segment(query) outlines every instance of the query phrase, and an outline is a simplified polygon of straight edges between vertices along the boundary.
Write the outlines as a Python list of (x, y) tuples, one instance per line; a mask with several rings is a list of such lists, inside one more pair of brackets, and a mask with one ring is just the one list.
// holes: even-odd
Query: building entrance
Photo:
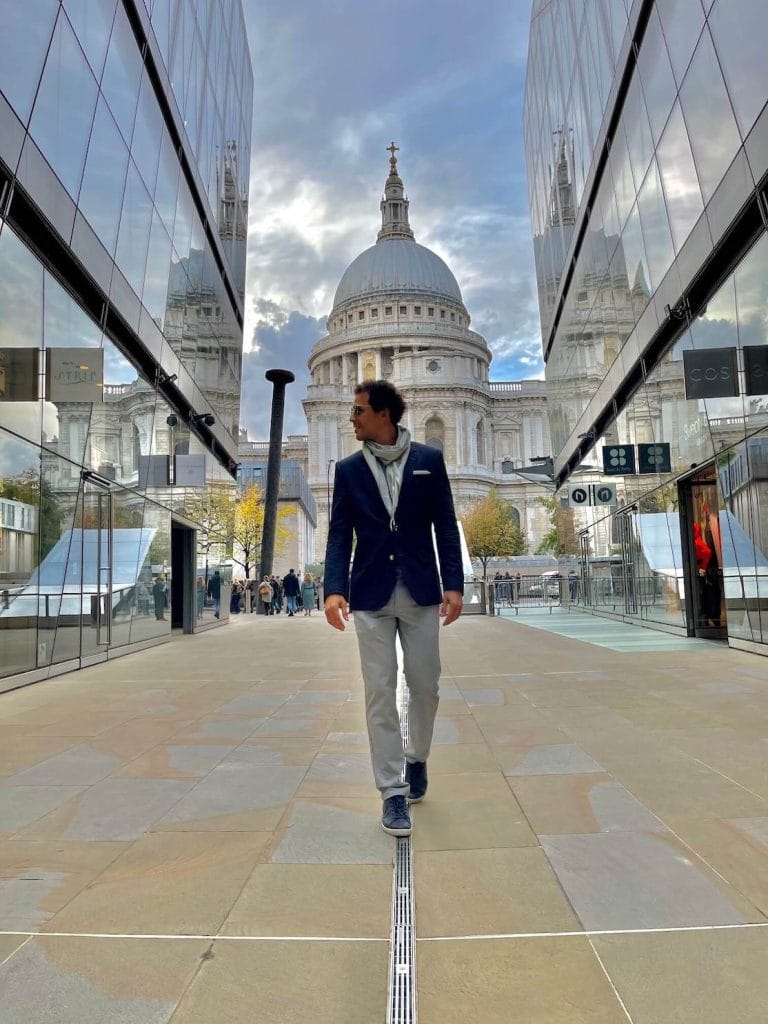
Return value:
[(686, 603), (687, 628), (691, 635), (710, 639), (727, 640), (727, 623), (724, 597), (722, 544), (720, 530), (718, 492), (714, 462), (678, 482), (679, 488)]
[(195, 574), (196, 530), (173, 518), (171, 532), (171, 570), (170, 591), (171, 629), (180, 629), (185, 633), (193, 633), (196, 621), (196, 606), (197, 602)]

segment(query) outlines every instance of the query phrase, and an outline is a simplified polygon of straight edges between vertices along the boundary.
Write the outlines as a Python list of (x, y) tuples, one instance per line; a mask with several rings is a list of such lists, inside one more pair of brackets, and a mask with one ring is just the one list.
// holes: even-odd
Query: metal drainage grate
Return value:
[[(414, 931), (414, 904), (412, 858), (410, 837), (395, 838), (395, 854), (390, 952), (389, 990), (387, 1024), (417, 1024)], [(404, 743), (408, 740), (407, 688), (401, 675), (398, 688), (398, 703), (401, 720), (401, 731)]]

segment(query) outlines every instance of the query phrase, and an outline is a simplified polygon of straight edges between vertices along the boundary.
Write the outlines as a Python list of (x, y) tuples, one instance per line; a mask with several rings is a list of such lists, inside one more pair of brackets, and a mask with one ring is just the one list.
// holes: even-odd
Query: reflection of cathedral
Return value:
[(391, 146), (390, 170), (381, 204), (382, 225), (375, 244), (353, 260), (340, 281), (327, 323), (328, 334), (313, 347), (309, 361), (311, 380), (304, 403), (308, 424), (307, 476), (318, 506), (318, 552), (323, 550), (327, 528), (327, 500), (334, 464), (357, 448), (348, 418), (355, 384), (377, 378), (389, 379), (403, 394), (408, 406), (404, 420), (414, 439), (443, 449), (459, 513), (495, 486), (515, 510), (529, 550), (534, 550), (548, 528), (546, 513), (537, 500), (545, 493), (542, 487), (513, 475), (510, 470), (551, 454), (544, 382), (537, 380), (491, 383), (488, 372), (492, 356), (484, 338), (470, 329), (470, 318), (454, 275), (438, 255), (416, 242), (409, 222), (408, 203), (397, 168), (396, 147)]

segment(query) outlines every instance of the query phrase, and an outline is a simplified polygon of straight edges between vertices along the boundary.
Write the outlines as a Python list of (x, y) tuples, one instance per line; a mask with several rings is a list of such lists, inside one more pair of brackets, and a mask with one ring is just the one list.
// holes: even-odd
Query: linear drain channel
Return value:
[[(412, 856), (410, 837), (396, 838), (393, 889), (387, 1024), (416, 1024), (416, 990), (414, 904)], [(401, 730), (404, 745), (408, 738), (408, 692), (401, 673), (399, 683), (397, 697), (401, 721)]]

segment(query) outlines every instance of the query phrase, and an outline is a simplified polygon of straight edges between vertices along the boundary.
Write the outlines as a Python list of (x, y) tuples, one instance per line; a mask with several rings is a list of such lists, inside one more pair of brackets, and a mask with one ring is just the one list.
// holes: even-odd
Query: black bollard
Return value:
[(271, 412), (270, 435), (265, 501), (265, 511), (262, 538), (259, 580), (272, 573), (276, 528), (278, 494), (279, 490), (285, 394), (285, 386), (296, 379), (291, 371), (279, 369), (270, 369), (265, 374), (265, 378), (273, 384), (273, 394)]

